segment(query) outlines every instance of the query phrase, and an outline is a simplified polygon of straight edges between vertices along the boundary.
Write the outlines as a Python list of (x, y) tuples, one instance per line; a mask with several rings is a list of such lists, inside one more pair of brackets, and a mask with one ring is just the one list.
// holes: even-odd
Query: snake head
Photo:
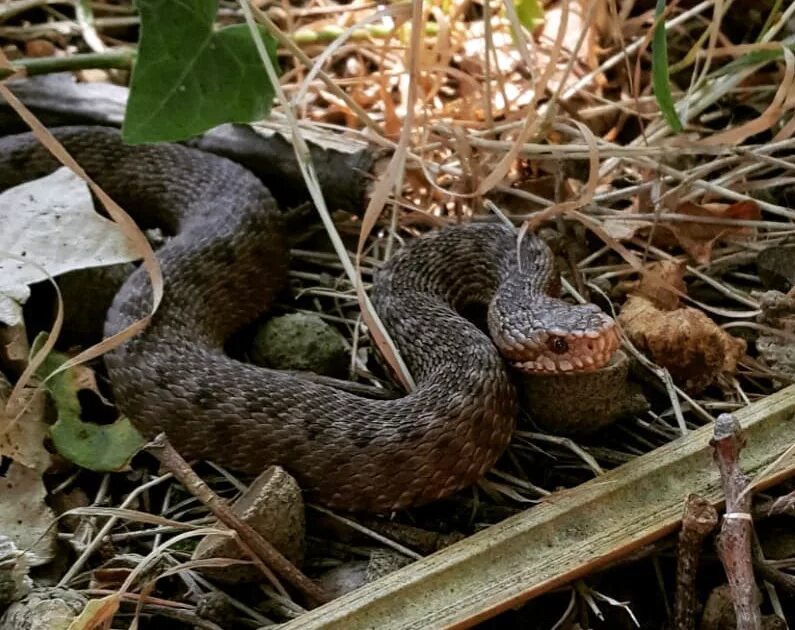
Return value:
[(593, 304), (573, 305), (554, 298), (540, 296), (520, 309), (503, 313), (498, 299), (489, 306), (489, 326), (492, 338), (503, 356), (522, 372), (550, 374), (594, 371), (607, 364), (619, 346), (619, 340), (614, 321)]

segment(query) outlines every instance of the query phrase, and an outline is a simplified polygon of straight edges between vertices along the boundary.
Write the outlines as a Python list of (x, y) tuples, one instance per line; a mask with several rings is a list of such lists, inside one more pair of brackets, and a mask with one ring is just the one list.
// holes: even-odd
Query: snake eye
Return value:
[(560, 337), (553, 337), (549, 342), (548, 346), (554, 353), (559, 354), (563, 354), (568, 351), (569, 347), (568, 343), (564, 338)]

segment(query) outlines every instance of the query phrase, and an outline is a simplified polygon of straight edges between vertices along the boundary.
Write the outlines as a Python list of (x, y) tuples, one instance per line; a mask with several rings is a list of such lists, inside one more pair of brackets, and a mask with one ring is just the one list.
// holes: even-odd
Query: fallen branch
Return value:
[(702, 552), (704, 539), (717, 527), (718, 517), (716, 510), (709, 502), (699, 496), (691, 494), (687, 499), (682, 520), (682, 528), (679, 534), (679, 541), (677, 555), (676, 598), (675, 596), (674, 626), (675, 630), (690, 630), (696, 628), (696, 614), (697, 604), (695, 585), (697, 571)]
[[(269, 574), (271, 569), (303, 594), (309, 603), (315, 605), (328, 601), (328, 597), (318, 586), (302, 573), (286, 558), (249, 525), (240, 519), (231, 509), (228, 504), (214, 493), (193, 471), (188, 464), (169, 443), (164, 434), (159, 434), (147, 445), (146, 450), (157, 458), (163, 466), (177, 478), (189, 492), (195, 496), (224, 524), (237, 532), (241, 546), (250, 554), (254, 562)], [(275, 585), (280, 588), (277, 581)]]
[(730, 414), (721, 414), (715, 423), (714, 436), (710, 443), (714, 450), (714, 456), (719, 468), (726, 500), (726, 510), (716, 544), (719, 556), (724, 567), (735, 612), (738, 630), (761, 630), (762, 624), (760, 605), (760, 595), (754, 577), (751, 550), (753, 523), (750, 513), (752, 494), (745, 491), (750, 480), (739, 465), (739, 456), (747, 442), (738, 421)]

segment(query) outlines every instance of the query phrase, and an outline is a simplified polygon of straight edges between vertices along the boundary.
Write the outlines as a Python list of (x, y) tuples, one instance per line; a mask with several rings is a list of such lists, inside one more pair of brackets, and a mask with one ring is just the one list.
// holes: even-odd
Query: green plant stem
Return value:
[[(56, 57), (24, 58), (12, 62), (11, 69), (0, 69), (0, 79), (10, 76), (14, 71), (23, 71), (27, 77), (60, 72), (93, 69), (131, 69), (137, 55), (133, 48), (97, 53), (80, 53), (65, 57)], [(331, 42), (341, 34), (342, 30), (336, 27), (328, 26), (316, 31), (301, 29), (293, 34), (292, 39), (299, 45), (321, 44)], [(355, 41), (372, 38), (385, 38), (392, 34), (393, 30), (382, 25), (373, 25), (355, 31), (350, 39)], [(427, 23), (426, 28), (426, 35), (434, 35), (438, 30), (436, 23)]]
[(64, 57), (57, 57), (25, 58), (11, 62), (11, 70), (4, 70), (3, 75), (8, 76), (15, 71), (22, 71), (28, 76), (89, 69), (130, 69), (134, 61), (136, 52), (132, 49), (126, 49), (97, 53), (85, 53)]
[[(296, 31), (291, 35), (297, 45), (306, 45), (332, 42), (346, 30), (336, 25), (327, 25), (319, 29), (303, 28)], [(382, 24), (369, 24), (353, 31), (350, 36), (350, 41), (361, 41), (371, 39), (384, 39), (389, 37), (395, 32), (392, 27)], [(434, 22), (425, 22), (425, 35), (432, 36), (438, 34), (438, 24)]]

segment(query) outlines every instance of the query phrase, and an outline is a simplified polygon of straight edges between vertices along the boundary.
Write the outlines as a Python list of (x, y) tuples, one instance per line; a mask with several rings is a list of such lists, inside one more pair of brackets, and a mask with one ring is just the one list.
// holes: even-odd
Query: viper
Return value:
[[(104, 356), (117, 407), (148, 437), (163, 431), (184, 457), (209, 459), (240, 472), (259, 473), (269, 464), (279, 464), (293, 474), (309, 497), (326, 505), (350, 511), (388, 511), (432, 502), (476, 482), (496, 461), (508, 445), (519, 408), (510, 370), (553, 374), (596, 369), (608, 362), (618, 343), (613, 321), (592, 304), (572, 305), (549, 293), (555, 283), (554, 256), (540, 238), (530, 233), (519, 239), (511, 227), (483, 223), (445, 228), (410, 241), (376, 272), (371, 299), (416, 382), (416, 389), (397, 399), (371, 399), (283, 372), (247, 364), (230, 357), (223, 348), (230, 335), (269, 309), (287, 279), (289, 254), (281, 212), (267, 188), (245, 168), (222, 157), (174, 144), (128, 146), (115, 129), (92, 127), (60, 127), (54, 133), (83, 169), (144, 228), (158, 226), (173, 236), (157, 253), (165, 281), (165, 296), (149, 327)], [(3, 189), (49, 173), (60, 165), (29, 133), (0, 138), (0, 185)], [(124, 283), (108, 312), (104, 332), (113, 335), (150, 312), (151, 290), (146, 272), (138, 268)], [(488, 335), (461, 314), (475, 304), (486, 308)]]

